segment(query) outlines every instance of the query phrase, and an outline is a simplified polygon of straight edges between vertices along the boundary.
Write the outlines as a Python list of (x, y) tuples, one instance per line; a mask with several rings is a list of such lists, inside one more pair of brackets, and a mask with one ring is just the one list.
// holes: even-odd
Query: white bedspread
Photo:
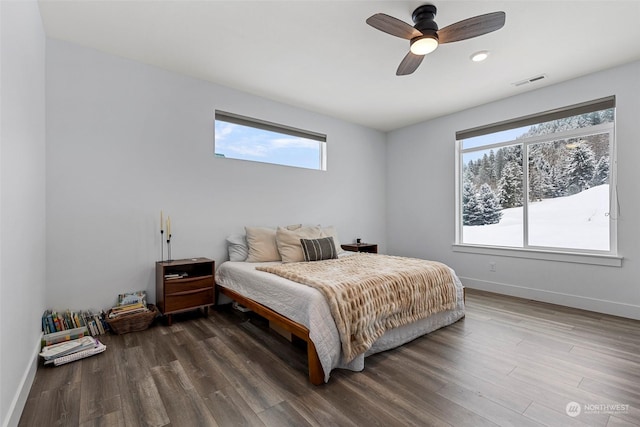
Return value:
[(425, 334), (455, 322), (464, 316), (464, 308), (462, 284), (452, 270), (457, 290), (457, 303), (455, 309), (435, 314), (418, 322), (388, 331), (374, 343), (373, 347), (365, 354), (357, 357), (348, 364), (343, 363), (341, 356), (341, 345), (339, 335), (325, 298), (318, 290), (289, 280), (273, 274), (256, 270), (255, 266), (275, 263), (253, 263), (228, 261), (221, 264), (216, 273), (216, 284), (231, 289), (259, 303), (308, 328), (323, 368), (326, 383), (333, 368), (342, 368), (358, 371), (364, 369), (364, 357), (382, 351), (396, 347)]

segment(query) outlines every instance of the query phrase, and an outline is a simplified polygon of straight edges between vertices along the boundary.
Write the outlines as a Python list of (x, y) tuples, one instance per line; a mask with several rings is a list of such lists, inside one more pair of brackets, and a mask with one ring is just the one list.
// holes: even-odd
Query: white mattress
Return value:
[(344, 363), (341, 356), (341, 347), (339, 335), (325, 298), (317, 289), (297, 283), (273, 274), (256, 270), (256, 266), (279, 263), (253, 263), (228, 261), (221, 264), (216, 273), (216, 284), (233, 290), (308, 328), (310, 332), (310, 337), (316, 348), (327, 382), (333, 369), (342, 368), (358, 371), (364, 369), (364, 357), (382, 351), (396, 347), (425, 334), (455, 322), (464, 316), (463, 285), (451, 269), (457, 290), (457, 303), (455, 309), (438, 313), (412, 324), (389, 330), (375, 342), (372, 348), (349, 363)]

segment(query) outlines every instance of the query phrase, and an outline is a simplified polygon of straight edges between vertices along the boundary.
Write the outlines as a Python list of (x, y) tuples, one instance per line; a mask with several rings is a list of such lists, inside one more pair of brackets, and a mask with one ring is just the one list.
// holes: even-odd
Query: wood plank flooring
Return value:
[[(197, 313), (175, 316), (173, 326), (158, 324), (143, 332), (101, 337), (108, 349), (100, 355), (59, 367), (39, 367), (19, 426), (423, 426), (640, 426), (640, 322), (478, 291), (467, 290), (467, 315), (463, 320), (396, 349), (367, 358), (364, 372), (334, 370), (328, 383), (318, 387), (308, 384), (305, 349), (282, 339), (257, 316), (241, 316), (229, 309), (210, 310), (208, 318)], [(582, 412), (566, 415), (571, 401)]]

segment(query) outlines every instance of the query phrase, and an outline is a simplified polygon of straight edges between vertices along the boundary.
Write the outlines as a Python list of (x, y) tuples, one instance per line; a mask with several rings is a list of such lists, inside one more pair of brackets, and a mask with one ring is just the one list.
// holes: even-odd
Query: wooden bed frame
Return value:
[(307, 343), (308, 368), (309, 374), (309, 380), (312, 384), (317, 385), (324, 384), (324, 372), (314, 344), (309, 337), (309, 330), (304, 326), (287, 318), (265, 306), (239, 294), (231, 289), (216, 285), (217, 292), (225, 295), (242, 305), (250, 309), (259, 315), (267, 319)]
[[(324, 372), (314, 344), (310, 338), (308, 328), (276, 312), (271, 309), (240, 294), (230, 289), (216, 285), (216, 294), (221, 293), (227, 296), (233, 300), (246, 307), (302, 340), (306, 342), (307, 346), (309, 381), (314, 385), (320, 385), (324, 384)], [(463, 300), (466, 304), (466, 288), (463, 286)]]

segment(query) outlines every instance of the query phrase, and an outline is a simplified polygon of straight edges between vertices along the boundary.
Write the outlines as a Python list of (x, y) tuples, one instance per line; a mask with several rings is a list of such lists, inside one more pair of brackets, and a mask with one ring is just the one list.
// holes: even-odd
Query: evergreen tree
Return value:
[(567, 195), (567, 181), (564, 175), (563, 170), (560, 166), (551, 167), (551, 172), (550, 179), (552, 183), (552, 187), (550, 189), (550, 197), (553, 198), (558, 197), (562, 197)]
[(499, 197), (500, 203), (503, 209), (522, 206), (523, 199), (522, 176), (522, 166), (514, 161), (509, 161), (503, 169), (499, 184)]
[(569, 193), (573, 194), (581, 192), (586, 189), (590, 188), (596, 168), (596, 163), (594, 154), (587, 144), (580, 142), (573, 149), (569, 150), (569, 155), (568, 162), (565, 168), (565, 174), (569, 188)]
[(504, 152), (504, 160), (507, 162), (514, 162), (518, 164), (522, 164), (522, 154), (523, 148), (521, 144), (509, 146), (503, 148)]
[(541, 200), (547, 197), (553, 197), (553, 192), (552, 169), (549, 163), (545, 158), (541, 150), (532, 150), (529, 166), (529, 200), (532, 201)]
[(476, 178), (479, 174), (480, 168), (480, 160), (476, 161), (470, 160), (468, 164), (468, 169), (471, 174), (472, 178), (473, 178), (471, 182), (475, 182)]
[(497, 177), (499, 176), (497, 173), (496, 158), (495, 154), (493, 150), (490, 150), (489, 159), (489, 186), (493, 189), (497, 188), (497, 184), (498, 180)]
[(592, 185), (596, 186), (608, 183), (609, 179), (609, 162), (608, 157), (603, 156), (597, 162), (595, 171)]
[(462, 213), (463, 221), (463, 225), (470, 225), (470, 217), (474, 215), (470, 215), (469, 202), (471, 199), (475, 197), (475, 189), (471, 180), (466, 179), (467, 172), (465, 175), (465, 179), (463, 185), (462, 200), (463, 208)]
[(499, 148), (496, 153), (495, 156), (495, 162), (496, 160), (495, 169), (495, 174), (496, 178), (501, 177), (503, 168), (506, 163), (505, 154), (505, 149), (503, 148)]
[(463, 225), (482, 225), (483, 208), (482, 203), (478, 196), (476, 187), (473, 182), (474, 176), (473, 172), (470, 169), (466, 169), (464, 175), (462, 198), (463, 210)]
[(478, 197), (482, 206), (482, 225), (495, 224), (499, 223), (502, 216), (501, 208), (497, 197), (488, 184), (482, 184)]
[(479, 180), (476, 185), (480, 186), (486, 183), (490, 183), (492, 174), (493, 168), (489, 155), (485, 152), (480, 162)]
[(467, 221), (465, 224), (463, 220), (463, 225), (483, 225), (483, 209), (482, 202), (479, 197), (477, 193), (473, 193), (469, 198), (465, 207), (466, 213)]

